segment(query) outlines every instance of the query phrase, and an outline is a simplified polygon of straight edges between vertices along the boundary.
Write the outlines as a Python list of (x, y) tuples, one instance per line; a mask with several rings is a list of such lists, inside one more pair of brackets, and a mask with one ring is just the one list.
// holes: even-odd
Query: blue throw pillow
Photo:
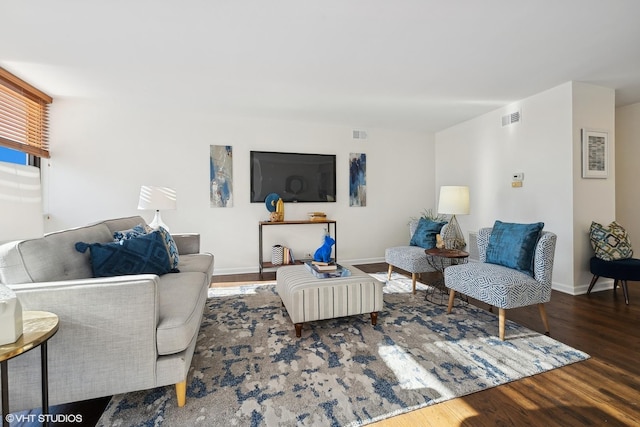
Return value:
[(171, 268), (169, 256), (163, 238), (159, 232), (154, 232), (118, 242), (108, 243), (92, 243), (76, 242), (75, 249), (83, 253), (90, 248), (90, 257), (94, 277), (106, 277), (137, 274), (154, 274), (161, 275), (169, 272)]
[(529, 275), (533, 277), (533, 261), (535, 249), (541, 232), (544, 226), (542, 222), (529, 224), (507, 223), (499, 221), (495, 221), (489, 240), (486, 255), (486, 262), (503, 266), (517, 270)]
[(442, 228), (447, 222), (435, 222), (424, 218), (420, 218), (418, 225), (411, 239), (410, 244), (412, 246), (417, 246), (426, 249), (430, 249), (436, 247), (436, 235), (439, 234)]
[[(160, 226), (157, 230), (163, 239), (169, 256), (172, 268), (170, 272), (179, 272), (178, 266), (179, 264), (179, 255), (176, 243), (168, 231), (164, 228)], [(140, 224), (128, 230), (118, 231), (114, 232), (114, 241), (118, 242), (148, 234), (154, 231), (152, 228), (145, 224)]]

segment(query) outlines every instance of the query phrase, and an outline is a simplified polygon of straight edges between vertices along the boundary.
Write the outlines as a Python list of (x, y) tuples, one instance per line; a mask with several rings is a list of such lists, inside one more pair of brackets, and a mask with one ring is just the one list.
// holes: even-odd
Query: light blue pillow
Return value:
[(534, 276), (533, 269), (533, 261), (535, 249), (541, 232), (544, 226), (543, 222), (529, 224), (507, 223), (499, 221), (495, 221), (489, 240), (486, 255), (486, 262), (503, 266), (517, 270), (530, 276)]
[(418, 225), (411, 239), (410, 244), (412, 246), (417, 246), (426, 249), (430, 249), (436, 247), (436, 235), (439, 234), (442, 228), (447, 222), (435, 222), (424, 218), (420, 218)]

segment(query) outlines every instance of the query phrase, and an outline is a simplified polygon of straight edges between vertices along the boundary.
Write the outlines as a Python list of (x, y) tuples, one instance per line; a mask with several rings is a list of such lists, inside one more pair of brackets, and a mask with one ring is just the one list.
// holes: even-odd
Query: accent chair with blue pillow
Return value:
[(412, 280), (412, 290), (415, 295), (416, 287), (417, 276), (422, 273), (437, 271), (429, 261), (428, 257), (425, 253), (426, 249), (434, 248), (436, 244), (436, 235), (441, 234), (446, 226), (446, 222), (438, 222), (429, 220), (425, 218), (412, 220), (409, 224), (409, 234), (410, 236), (409, 245), (392, 247), (385, 250), (385, 262), (389, 264), (388, 273), (388, 279), (389, 281), (394, 267), (401, 269), (411, 274)]
[(550, 301), (554, 258), (557, 237), (554, 233), (542, 230), (543, 223), (524, 224), (508, 223), (496, 221), (493, 228), (480, 228), (477, 237), (479, 262), (449, 266), (444, 270), (445, 286), (450, 289), (448, 309), (448, 314), (452, 310), (456, 292), (460, 293), (499, 309), (499, 338), (504, 341), (505, 336), (506, 310), (537, 304), (547, 335), (549, 328), (544, 303)]
[(594, 250), (594, 255), (590, 260), (590, 271), (593, 275), (587, 292), (588, 296), (600, 277), (610, 278), (614, 280), (613, 288), (615, 297), (617, 287), (621, 282), (626, 305), (630, 304), (627, 281), (640, 281), (640, 259), (632, 258), (633, 252), (629, 236), (625, 229), (614, 220), (607, 227), (596, 222), (592, 222), (589, 233), (591, 245)]

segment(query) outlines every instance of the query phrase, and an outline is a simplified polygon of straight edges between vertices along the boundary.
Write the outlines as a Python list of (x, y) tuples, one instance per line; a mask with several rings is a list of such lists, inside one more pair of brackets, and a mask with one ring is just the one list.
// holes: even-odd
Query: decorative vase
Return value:
[(272, 247), (272, 264), (275, 265), (282, 265), (283, 263), (284, 254), (284, 250), (283, 246), (279, 245), (276, 245)]
[(16, 342), (23, 333), (23, 329), (22, 306), (14, 291), (4, 285), (0, 284), (0, 345), (3, 345)]
[(276, 206), (276, 212), (278, 215), (278, 221), (280, 222), (284, 221), (284, 203), (282, 199), (283, 198), (279, 198), (277, 203)]

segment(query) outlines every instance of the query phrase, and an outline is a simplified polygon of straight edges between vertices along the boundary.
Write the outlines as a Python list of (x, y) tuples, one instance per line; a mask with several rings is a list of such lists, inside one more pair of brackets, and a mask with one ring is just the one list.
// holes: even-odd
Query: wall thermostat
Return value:
[(524, 173), (513, 173), (512, 176), (512, 187), (516, 188), (517, 187), (522, 187), (524, 178)]

